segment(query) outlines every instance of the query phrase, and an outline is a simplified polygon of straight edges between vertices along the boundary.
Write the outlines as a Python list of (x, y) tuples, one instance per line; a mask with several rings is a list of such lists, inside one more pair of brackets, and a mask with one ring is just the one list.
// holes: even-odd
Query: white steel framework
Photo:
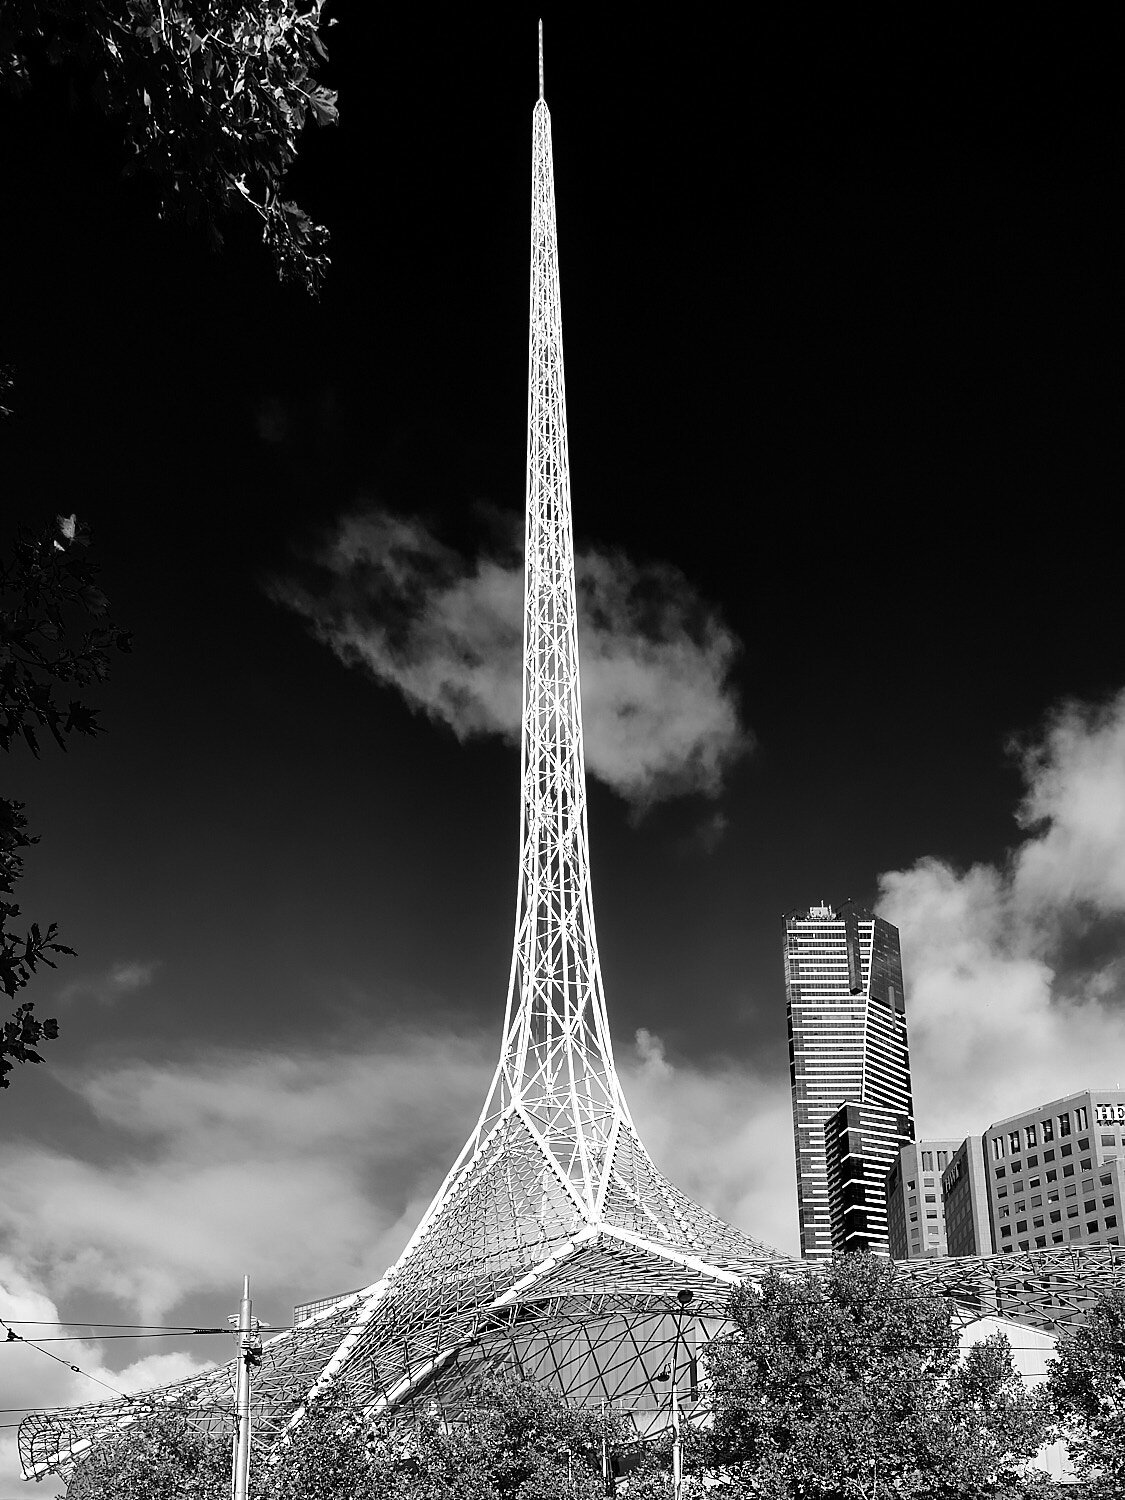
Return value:
[[(589, 867), (550, 117), (543, 95), (540, 32), (540, 94), (534, 113), (520, 848), (514, 948), (499, 1064), (477, 1125), (401, 1256), (381, 1280), (360, 1291), (310, 1304), (295, 1328), (266, 1344), (253, 1388), (255, 1442), (270, 1446), (301, 1418), (311, 1393), (330, 1379), (342, 1379), (372, 1412), (471, 1405), (482, 1372), (504, 1368), (550, 1384), (573, 1401), (607, 1403), (645, 1429), (670, 1423), (676, 1400), (688, 1411), (697, 1396), (705, 1342), (722, 1326), (731, 1287), (768, 1269), (806, 1269), (698, 1207), (659, 1172), (637, 1134), (614, 1068), (594, 926)], [(233, 1395), (232, 1365), (127, 1403), (111, 1402), (28, 1418), (20, 1428), (20, 1451), (27, 1475), (66, 1472), (89, 1446), (163, 1402), (181, 1402), (203, 1422), (228, 1423)], [(976, 1263), (975, 1294), (989, 1278)], [(660, 1378), (670, 1368), (676, 1391)]]

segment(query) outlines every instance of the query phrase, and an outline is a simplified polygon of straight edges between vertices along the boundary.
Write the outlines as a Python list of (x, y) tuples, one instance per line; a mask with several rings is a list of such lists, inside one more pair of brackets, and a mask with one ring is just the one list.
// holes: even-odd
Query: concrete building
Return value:
[(942, 1176), (957, 1154), (958, 1142), (944, 1139), (919, 1141), (900, 1146), (885, 1178), (886, 1207), (889, 1253), (896, 1260), (936, 1258), (952, 1253), (947, 1246), (947, 1216), (942, 1193)]
[[(898, 934), (893, 926), (849, 901), (836, 910), (821, 904), (785, 917), (785, 967), (795, 1152), (802, 1256), (825, 1261), (835, 1249), (863, 1248), (886, 1253), (885, 1173), (901, 1145), (913, 1139), (914, 1128), (905, 1009)], [(840, 1114), (826, 1140), (826, 1128), (845, 1104), (865, 1107), (860, 1115)], [(834, 1162), (835, 1219), (829, 1184), (829, 1146)]]
[(984, 1134), (984, 1153), (988, 1178), (988, 1199), (996, 1252), (1010, 1253), (1066, 1244), (1115, 1245), (1122, 1244), (1122, 1175), (1125, 1164), (1125, 1090), (1095, 1090), (1072, 1094), (994, 1123)]
[(961, 1143), (952, 1157), (941, 1179), (941, 1196), (944, 1206), (947, 1253), (951, 1256), (987, 1256), (996, 1253), (989, 1207), (988, 1175), (984, 1155), (984, 1137), (972, 1136)]

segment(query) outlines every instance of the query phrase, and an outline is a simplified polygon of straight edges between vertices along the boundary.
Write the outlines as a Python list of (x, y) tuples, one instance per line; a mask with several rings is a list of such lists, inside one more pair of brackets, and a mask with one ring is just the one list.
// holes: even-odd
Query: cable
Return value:
[(133, 1402), (136, 1398), (118, 1390), (103, 1380), (84, 1371), (76, 1365), (70, 1363), (19, 1335), (0, 1318), (0, 1326), (7, 1329), (6, 1343), (17, 1342), (22, 1343), (34, 1349), (73, 1372), (98, 1384), (126, 1402)]

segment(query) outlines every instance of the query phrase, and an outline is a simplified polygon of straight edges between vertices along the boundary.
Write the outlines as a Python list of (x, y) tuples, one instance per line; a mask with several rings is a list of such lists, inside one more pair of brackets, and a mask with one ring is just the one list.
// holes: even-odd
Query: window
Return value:
[(1092, 1165), (1092, 1159), (1088, 1157), (1080, 1159), (1080, 1170), (1087, 1171), (1091, 1169)]
[(1076, 1186), (1073, 1184), (1068, 1184), (1065, 1188), (1065, 1196), (1068, 1198), (1072, 1198), (1076, 1196), (1077, 1190)]
[(1112, 1182), (1112, 1173), (1109, 1172), (1099, 1174), (1099, 1181), (1102, 1186), (1110, 1186)]
[(1029, 1242), (1026, 1240), (1024, 1240), (1019, 1242), (1018, 1248), (1022, 1251), (1027, 1251), (1029, 1248)]
[(1072, 1162), (1063, 1167), (1064, 1178), (1074, 1177), (1074, 1167)]
[(1028, 1226), (1026, 1220), (1017, 1221), (1016, 1229), (1018, 1234), (1026, 1234)]
[(939, 1232), (937, 1225), (927, 1225), (927, 1237), (936, 1238)]
[(1022, 1164), (1022, 1160), (1017, 1159), (1011, 1162), (1011, 1170), (1014, 1175), (1020, 1173), (1023, 1169)]
[(1096, 1207), (1096, 1199), (1089, 1199), (1084, 1202), (1083, 1208), (1086, 1213), (1091, 1213), (1095, 1211)]
[(1041, 1182), (1039, 1177), (1029, 1178), (1028, 1185), (1029, 1189), (1035, 1189), (1041, 1187)]
[(997, 1188), (996, 1197), (999, 1199), (1005, 1199), (1008, 1195), (1008, 1189), (1006, 1185)]
[(1097, 1234), (1099, 1229), (1098, 1220), (1093, 1220), (1088, 1222), (1087, 1223), (1086, 1228), (1088, 1233), (1093, 1234)]
[(1006, 1168), (1003, 1166), (999, 1166), (995, 1168), (995, 1175), (996, 1179), (1003, 1179), (1006, 1175)]
[(1088, 1129), (1088, 1112), (1086, 1106), (1076, 1107), (1074, 1112), (1076, 1129), (1080, 1133)]
[(1090, 1178), (1086, 1178), (1082, 1180), (1082, 1188), (1083, 1192), (1092, 1192), (1094, 1186), (1092, 1177)]
[(948, 1151), (942, 1150), (937, 1151), (937, 1163), (939, 1169), (944, 1170), (948, 1164)]
[(1059, 1129), (1058, 1133), (1061, 1138), (1071, 1135), (1071, 1127), (1070, 1114), (1067, 1112), (1058, 1116), (1058, 1123)]
[(1087, 1137), (1082, 1137), (1077, 1144), (1080, 1151), (1088, 1151), (1090, 1148), (1090, 1139)]
[(1011, 1244), (1004, 1244), (1000, 1247), (1002, 1252), (1011, 1252), (1012, 1248)]
[(933, 1153), (925, 1151), (922, 1154), (922, 1161), (923, 1171), (933, 1171), (934, 1167), (933, 1158)]
[(933, 1188), (935, 1185), (935, 1179), (932, 1177), (926, 1177), (923, 1181), (924, 1188)]
[(1071, 1157), (1073, 1149), (1071, 1145), (1068, 1143), (1061, 1146), (1061, 1155), (1064, 1157)]
[(1041, 1122), (1042, 1140), (1045, 1145), (1054, 1139), (1054, 1123), (1051, 1117), (1046, 1117)]
[(1051, 1223), (1059, 1223), (1061, 1220), (1061, 1210), (1052, 1210), (1049, 1215)]
[(907, 1182), (907, 1190), (914, 1191), (916, 1187), (916, 1183), (914, 1179)]
[(1056, 1154), (1053, 1148), (1043, 1151), (1043, 1162), (1053, 1162), (1056, 1158)]
[(1116, 1144), (1115, 1136), (1112, 1133), (1108, 1134), (1102, 1133), (1100, 1136), (1100, 1146), (1113, 1148)]
[(1044, 1227), (1044, 1219), (1042, 1215), (1037, 1215), (1033, 1217), (1032, 1225), (1033, 1223), (1033, 1228), (1038, 1229)]
[(1080, 1238), (1082, 1232), (1080, 1225), (1069, 1226), (1068, 1234), (1068, 1238), (1072, 1240)]
[(1015, 1212), (1018, 1214), (1024, 1212), (1026, 1208), (1026, 1200), (1020, 1200), (1015, 1202)]
[(1039, 1235), (1035, 1237), (1035, 1244), (1036, 1248), (1045, 1248), (1046, 1244), (1046, 1239), (1045, 1235)]
[(1037, 1143), (1037, 1133), (1035, 1124), (1029, 1124), (1025, 1130), (1026, 1144), (1028, 1148), (1034, 1147)]
[(1009, 1133), (1008, 1141), (1010, 1152), (1017, 1155), (1020, 1151), (1020, 1135), (1018, 1130)]
[(1063, 1240), (1063, 1235), (1061, 1230), (1052, 1232), (1052, 1244), (1061, 1244)]
[(1077, 1218), (1079, 1212), (1077, 1204), (1071, 1204), (1067, 1206), (1067, 1215), (1068, 1219)]
[(1058, 1177), (1057, 1171), (1053, 1169), (1047, 1172), (1045, 1176), (1045, 1181), (1049, 1184), (1057, 1181)]
[(1060, 1195), (1058, 1189), (1050, 1189), (1046, 1195), (1048, 1203), (1058, 1203)]
[(1102, 1203), (1104, 1207), (1109, 1208), (1114, 1206), (1114, 1195), (1110, 1194), (1103, 1196)]
[(1012, 1232), (1010, 1225), (1001, 1225), (1001, 1237), (1010, 1237)]
[(1033, 1154), (1027, 1157), (1027, 1166), (1029, 1170), (1038, 1166), (1039, 1160), (1038, 1156)]
[(1004, 1205), (999, 1208), (998, 1213), (998, 1217), (1003, 1220), (1010, 1217), (1010, 1210), (1008, 1206)]
[(936, 1209), (932, 1210), (927, 1210), (926, 1213), (927, 1220), (936, 1220), (938, 1216)]
[(1117, 1220), (1116, 1215), (1107, 1215), (1105, 1219), (1105, 1225), (1106, 1229), (1112, 1229), (1117, 1227)]
[(994, 1161), (999, 1161), (1003, 1159), (1004, 1153), (1004, 1140), (1003, 1136), (992, 1137), (992, 1149)]
[(908, 1203), (912, 1207), (917, 1205), (917, 1194), (913, 1194), (909, 1196)]
[(925, 1200), (927, 1204), (936, 1203), (937, 1198), (935, 1193), (927, 1193), (925, 1196)]

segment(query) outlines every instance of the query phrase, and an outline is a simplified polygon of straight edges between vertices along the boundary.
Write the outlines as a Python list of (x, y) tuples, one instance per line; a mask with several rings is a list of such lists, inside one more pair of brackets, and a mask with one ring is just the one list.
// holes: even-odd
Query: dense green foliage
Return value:
[(183, 1409), (172, 1407), (156, 1412), (145, 1412), (137, 1422), (97, 1445), (78, 1465), (67, 1488), (65, 1500), (226, 1500), (230, 1492), (231, 1466), (231, 1438), (208, 1434)]
[[(7, 751), (20, 742), (38, 757), (41, 735), (47, 733), (64, 751), (71, 734), (93, 735), (100, 731), (96, 711), (79, 698), (58, 702), (55, 689), (62, 683), (83, 689), (107, 678), (112, 651), (128, 651), (131, 638), (109, 620), (107, 601), (96, 585), (97, 567), (87, 556), (88, 530), (74, 516), (58, 518), (57, 525), (40, 535), (18, 535), (11, 558), (0, 565), (0, 749)], [(73, 951), (57, 941), (57, 926), (32, 924), (20, 934), (8, 926), (21, 912), (12, 895), (23, 870), (23, 852), (38, 840), (28, 833), (22, 803), (0, 797), (0, 990), (14, 999), (42, 963), (53, 967), (53, 956)], [(0, 1028), (0, 1088), (9, 1086), (8, 1074), (16, 1062), (41, 1062), (38, 1043), (57, 1037), (57, 1021), (37, 1019), (32, 1003), (23, 1002)]]
[(1125, 1491), (1125, 1291), (1115, 1290), (1101, 1298), (1082, 1326), (1062, 1336), (1048, 1383), (1049, 1394), (1066, 1425), (1068, 1440), (1077, 1473), (1084, 1478), (1089, 1500), (1117, 1500)]
[(64, 64), (106, 114), (122, 120), (135, 167), (156, 183), (162, 212), (206, 221), (215, 242), (222, 242), (218, 223), (234, 208), (246, 207), (258, 216), (280, 275), (316, 292), (327, 266), (327, 231), (284, 195), (284, 180), (297, 155), (297, 139), (307, 120), (326, 125), (337, 119), (336, 94), (316, 80), (316, 68), (327, 57), (320, 35), (324, 0), (5, 0), (0, 9), (0, 74), (16, 92), (27, 87), (44, 65)]
[(962, 1368), (947, 1303), (898, 1275), (892, 1262), (868, 1256), (840, 1256), (823, 1274), (786, 1280), (772, 1273), (757, 1287), (747, 1285), (733, 1292), (729, 1311), (736, 1331), (712, 1346), (708, 1361), (714, 1384), (713, 1460), (730, 1474), (730, 1494), (846, 1500), (884, 1500), (908, 1496), (971, 1497), (1020, 1493), (1020, 1461), (1034, 1454), (1049, 1433), (1048, 1413), (1041, 1398), (1025, 1392), (1012, 1366), (1007, 1341), (1000, 1335), (971, 1351)]

